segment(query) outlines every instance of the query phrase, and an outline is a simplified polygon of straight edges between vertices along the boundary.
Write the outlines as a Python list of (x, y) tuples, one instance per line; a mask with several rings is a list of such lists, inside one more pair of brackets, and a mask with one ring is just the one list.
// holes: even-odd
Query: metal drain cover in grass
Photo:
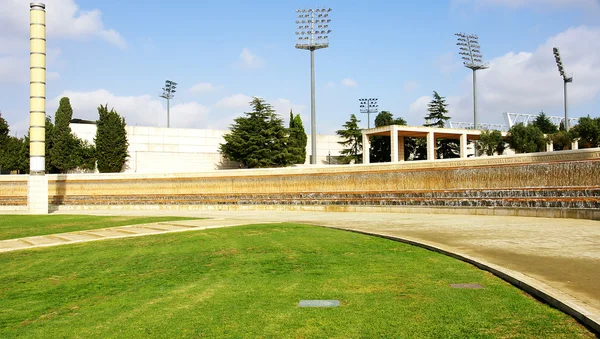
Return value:
[(340, 301), (338, 300), (301, 300), (298, 305), (300, 307), (339, 307), (340, 305)]
[(465, 289), (481, 289), (485, 288), (481, 285), (479, 284), (450, 284), (450, 286), (454, 288)]

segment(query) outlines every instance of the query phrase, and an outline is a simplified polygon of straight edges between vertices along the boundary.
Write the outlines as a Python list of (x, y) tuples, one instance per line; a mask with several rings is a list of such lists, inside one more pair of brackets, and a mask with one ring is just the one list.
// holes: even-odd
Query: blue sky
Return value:
[[(447, 98), (453, 121), (472, 121), (471, 71), (462, 66), (457, 53), (455, 32), (479, 34), (484, 61), (490, 62), (491, 69), (478, 72), (479, 122), (503, 123), (502, 112), (563, 114), (562, 82), (552, 55), (552, 46), (560, 47), (567, 72), (574, 74), (574, 82), (569, 85), (570, 116), (600, 115), (600, 2), (596, 0), (426, 0), (421, 1), (330, 1), (325, 5), (332, 8), (330, 47), (316, 51), (317, 129), (319, 134), (332, 134), (355, 112), (366, 128), (366, 115), (358, 113), (358, 98), (378, 96), (380, 107), (406, 119), (412, 125), (423, 125), (427, 104), (434, 90)], [(296, 8), (311, 8), (310, 4), (287, 1), (127, 1), (47, 0), (48, 32), (48, 114), (53, 116), (61, 96), (70, 96), (76, 118), (97, 119), (97, 105), (107, 104), (117, 110), (130, 125), (166, 126), (166, 102), (158, 96), (166, 78), (178, 82), (178, 90), (171, 104), (171, 126), (225, 129), (247, 109), (251, 96), (262, 96), (287, 120), (289, 109), (301, 114), (308, 133), (310, 124), (310, 52), (294, 48)], [(29, 0), (0, 0), (0, 35), (0, 111), (11, 127), (12, 134), (23, 135), (28, 128), (28, 22)]]

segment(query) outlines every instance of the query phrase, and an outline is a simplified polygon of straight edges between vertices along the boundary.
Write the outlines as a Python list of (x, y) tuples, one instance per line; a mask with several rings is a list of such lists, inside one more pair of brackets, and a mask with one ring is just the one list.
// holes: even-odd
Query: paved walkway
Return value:
[(111, 237), (122, 237), (258, 223), (271, 222), (300, 222), (352, 230), (394, 237), (427, 245), (477, 261), (501, 272), (508, 273), (564, 302), (600, 323), (600, 222), (588, 220), (485, 216), (408, 214), (396, 213), (285, 211), (227, 211), (109, 210), (93, 211), (58, 211), (57, 214), (133, 215), (172, 215), (217, 218), (207, 220), (164, 222), (149, 225), (121, 227), (104, 230), (98, 230), (16, 240), (24, 248), (35, 246), (48, 246), (50, 241), (56, 244), (101, 239)]

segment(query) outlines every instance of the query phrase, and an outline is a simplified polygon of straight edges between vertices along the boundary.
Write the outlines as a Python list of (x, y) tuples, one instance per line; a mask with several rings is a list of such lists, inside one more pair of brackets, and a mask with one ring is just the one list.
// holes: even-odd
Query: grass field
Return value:
[[(324, 228), (291, 224), (271, 224), (246, 226), (87, 243), (0, 254), (0, 337), (53, 338), (57, 337), (108, 338), (148, 337), (245, 338), (591, 338), (595, 337), (571, 318), (541, 303), (496, 277), (462, 262), (419, 248), (379, 238)], [(338, 308), (300, 308), (296, 305), (302, 299), (334, 299), (342, 301)], [(478, 283), (486, 288), (473, 290), (449, 288), (450, 283)]]
[(12, 239), (24, 237), (79, 231), (112, 227), (166, 221), (187, 220), (196, 218), (176, 217), (139, 217), (105, 216), (73, 215), (41, 215), (37, 216), (27, 215), (3, 215), (0, 215), (0, 240)]

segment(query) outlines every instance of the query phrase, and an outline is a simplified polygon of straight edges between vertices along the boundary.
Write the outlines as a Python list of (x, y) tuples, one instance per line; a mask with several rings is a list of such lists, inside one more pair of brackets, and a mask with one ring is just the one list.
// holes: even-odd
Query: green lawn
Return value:
[(136, 217), (114, 216), (67, 215), (6, 215), (2, 214), (0, 217), (0, 240), (12, 239), (31, 236), (35, 236), (60, 233), (87, 230), (129, 225), (167, 221), (186, 220), (196, 219), (197, 218), (174, 217)]
[[(593, 338), (592, 334), (568, 316), (539, 302), (494, 276), (457, 260), (419, 248), (379, 238), (331, 229), (293, 224), (271, 224), (217, 229), (78, 244), (0, 254), (0, 337), (55, 338), (59, 337), (102, 338), (169, 338), (180, 337), (213, 338)], [(342, 301), (339, 308), (298, 308), (297, 303), (304, 299), (336, 299)], [(485, 289), (473, 290), (449, 288), (450, 283), (480, 283)]]

